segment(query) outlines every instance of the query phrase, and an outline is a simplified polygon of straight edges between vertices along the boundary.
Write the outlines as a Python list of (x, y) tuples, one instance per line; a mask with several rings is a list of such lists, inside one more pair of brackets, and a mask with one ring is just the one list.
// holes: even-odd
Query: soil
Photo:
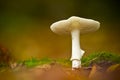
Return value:
[[(30, 68), (28, 68), (24, 66), (19, 66), (13, 69), (8, 69), (6, 73), (5, 72), (5, 71), (0, 74), (1, 75), (2, 73), (2, 79), (0, 76), (0, 80), (120, 80), (119, 73), (120, 75), (120, 66), (119, 64), (103, 63), (105, 62), (98, 64), (93, 64), (89, 67), (83, 67), (79, 69), (76, 69), (72, 70), (71, 67), (67, 67), (56, 63), (46, 64)], [(6, 76), (7, 74), (7, 78)]]

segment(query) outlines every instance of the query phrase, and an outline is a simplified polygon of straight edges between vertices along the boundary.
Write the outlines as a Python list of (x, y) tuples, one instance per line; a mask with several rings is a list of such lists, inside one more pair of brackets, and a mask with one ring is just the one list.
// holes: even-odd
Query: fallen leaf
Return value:
[(116, 69), (116, 68), (120, 67), (120, 64), (116, 64), (112, 65), (109, 67), (107, 67), (109, 68), (105, 71), (109, 73), (115, 71)]

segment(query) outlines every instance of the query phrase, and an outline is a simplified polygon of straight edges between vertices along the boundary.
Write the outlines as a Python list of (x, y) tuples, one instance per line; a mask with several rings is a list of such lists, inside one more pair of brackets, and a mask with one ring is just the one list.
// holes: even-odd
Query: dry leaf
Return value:
[(109, 67), (107, 67), (109, 68), (105, 71), (109, 73), (115, 71), (117, 67), (118, 68), (120, 65), (120, 64), (116, 64), (112, 65)]

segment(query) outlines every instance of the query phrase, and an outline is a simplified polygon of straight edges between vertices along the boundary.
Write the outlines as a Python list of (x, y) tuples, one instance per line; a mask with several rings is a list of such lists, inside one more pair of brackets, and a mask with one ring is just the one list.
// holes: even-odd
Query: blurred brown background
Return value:
[(69, 18), (71, 16), (78, 16), (86, 18), (90, 18), (96, 20), (97, 20), (101, 23), (101, 27), (97, 32), (81, 35), (81, 45), (82, 49), (86, 51), (86, 54), (99, 51), (106, 51), (110, 52), (117, 53), (119, 54), (120, 50), (120, 37), (119, 39), (120, 31), (119, 33), (120, 25), (120, 5), (119, 0), (0, 0), (0, 44), (3, 45), (10, 50), (10, 51), (16, 59), (27, 59), (32, 57), (36, 57), (41, 58), (41, 57), (62, 58), (70, 58), (71, 52), (71, 36), (69, 35), (63, 35), (61, 36), (54, 33), (49, 28), (52, 23), (57, 21), (60, 20)]

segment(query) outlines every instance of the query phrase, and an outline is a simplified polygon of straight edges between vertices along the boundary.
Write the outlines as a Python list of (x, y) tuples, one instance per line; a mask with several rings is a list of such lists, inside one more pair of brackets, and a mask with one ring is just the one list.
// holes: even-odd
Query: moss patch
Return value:
[[(95, 52), (97, 53), (92, 53), (89, 55), (85, 57), (83, 57), (81, 61), (82, 61), (82, 66), (86, 66), (84, 67), (90, 66), (91, 63), (96, 63), (96, 64), (104, 61), (109, 62), (115, 63), (119, 64), (120, 62), (120, 55), (108, 52)], [(39, 59), (35, 58), (33, 58), (26, 60), (17, 62), (18, 64), (22, 64), (26, 66), (27, 67), (33, 67), (39, 65), (50, 64), (54, 63), (52, 64), (56, 63), (62, 65), (71, 67), (71, 61), (68, 59), (57, 59), (43, 58)], [(3, 63), (0, 63), (0, 67), (6, 67), (7, 64)]]
[[(115, 53), (105, 52), (95, 52), (97, 53), (92, 53), (89, 55), (85, 57), (83, 57), (81, 61), (82, 61), (82, 66), (88, 66), (92, 63), (96, 63), (96, 64), (104, 61), (109, 62), (116, 63), (120, 63), (120, 55), (114, 54)], [(71, 66), (71, 61), (68, 59), (56, 59), (56, 60), (48, 58), (44, 58), (40, 59), (32, 58), (33, 59), (25, 60), (24, 63), (27, 67), (31, 67), (39, 65), (47, 64), (56, 63), (67, 66)]]
[(116, 63), (114, 64), (119, 63), (120, 63), (120, 55), (108, 52), (95, 52), (97, 53), (93, 53), (87, 56), (82, 58), (82, 65), (84, 66), (88, 66), (93, 63), (97, 64), (101, 62), (107, 62)]
[(71, 62), (67, 59), (56, 59), (58, 60), (47, 58), (43, 58), (39, 59), (35, 58), (31, 58), (31, 59), (23, 61), (18, 62), (21, 63), (22, 63), (27, 67), (33, 67), (39, 65), (50, 64), (54, 64), (55, 63), (60, 64), (66, 66), (70, 66), (71, 64)]

